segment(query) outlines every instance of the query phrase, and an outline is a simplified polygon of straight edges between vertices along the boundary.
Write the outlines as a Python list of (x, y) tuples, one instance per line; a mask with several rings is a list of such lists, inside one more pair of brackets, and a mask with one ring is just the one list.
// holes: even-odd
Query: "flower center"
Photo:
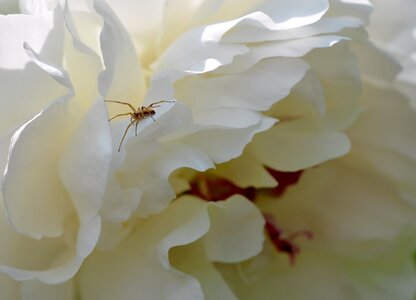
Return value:
[[(258, 193), (267, 193), (276, 198), (282, 197), (288, 187), (297, 183), (301, 176), (303, 171), (291, 172), (285, 172), (274, 170), (270, 168), (266, 168), (269, 173), (279, 182), (278, 186), (274, 188), (261, 189), (257, 189), (253, 187), (243, 188), (239, 187), (230, 181), (226, 179), (207, 173), (197, 174), (190, 183), (191, 187), (187, 193), (198, 197), (208, 201), (219, 201), (224, 200), (233, 195), (239, 194), (254, 202)], [(295, 238), (304, 237), (310, 240), (313, 238), (313, 232), (306, 230), (297, 231), (288, 233), (278, 226), (274, 216), (264, 213), (265, 223), (265, 231), (277, 252), (287, 254), (290, 262), (293, 265), (301, 249), (295, 242)]]

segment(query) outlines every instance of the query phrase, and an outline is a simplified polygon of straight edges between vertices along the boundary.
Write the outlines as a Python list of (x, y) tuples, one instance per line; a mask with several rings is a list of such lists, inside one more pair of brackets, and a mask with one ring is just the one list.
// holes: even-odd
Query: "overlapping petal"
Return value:
[[(5, 150), (10, 143), (8, 152), (2, 152), (7, 158), (2, 181), (2, 201), (4, 205), (3, 212), (11, 224), (2, 221), (2, 237), (11, 243), (1, 243), (8, 246), (2, 247), (1, 270), (17, 280), (35, 279), (47, 283), (58, 283), (66, 280), (76, 273), (83, 260), (94, 248), (100, 233), (100, 218), (97, 214), (100, 208), (107, 178), (106, 174), (111, 156), (111, 141), (104, 103), (100, 101), (89, 107), (87, 103), (93, 103), (98, 94), (90, 89), (78, 93), (79, 89), (78, 81), (73, 85), (68, 74), (57, 62), (49, 61), (47, 56), (39, 55), (26, 43), (24, 47), (28, 56), (39, 69), (65, 88), (67, 92), (35, 115), (12, 134), (4, 137)], [(82, 172), (89, 181), (84, 181), (84, 185), (78, 185), (80, 165), (88, 168), (88, 173)], [(30, 260), (23, 259), (21, 252), (28, 248), (32, 249), (34, 254)], [(63, 20), (59, 10), (55, 10), (54, 17), (62, 24)], [(95, 61), (92, 58), (94, 68), (86, 70), (91, 75), (97, 72)], [(66, 55), (74, 54), (77, 50), (71, 49)], [(18, 118), (13, 126), (19, 126)], [(91, 175), (95, 182), (90, 180)]]
[[(296, 261), (291, 263), (280, 251), (272, 237), (259, 256), (234, 268), (227, 266), (220, 266), (221, 272), (240, 299), (274, 299), (276, 294), (285, 299), (349, 299), (353, 298), (374, 299), (413, 299), (416, 292), (414, 287), (415, 277), (414, 267), (415, 231), (415, 159), (414, 112), (409, 109), (409, 101), (389, 81), (397, 71), (383, 53), (377, 55), (378, 69), (389, 69), (389, 74), (378, 74), (372, 70), (366, 70), (374, 61), (365, 56), (377, 50), (371, 45), (363, 43), (353, 48), (364, 76), (363, 94), (360, 98), (361, 112), (357, 119), (357, 107), (339, 112), (330, 109), (326, 114), (327, 121), (338, 120), (338, 125), (332, 124), (333, 129), (351, 127), (345, 131), (351, 140), (352, 149), (346, 156), (330, 162), (324, 162), (313, 168), (304, 170), (297, 184), (286, 189), (284, 194), (278, 197), (266, 192), (258, 194), (256, 202), (260, 209), (269, 216), (273, 216), (282, 239), (287, 239), (295, 249)], [(293, 153), (293, 149), (289, 153), (283, 152), (265, 161), (265, 165), (286, 170), (282, 164), (292, 161), (286, 157)], [(286, 104), (284, 100), (272, 110), (283, 116), (294, 111), (294, 105)], [(303, 117), (281, 124), (280, 128), (305, 121)], [(256, 145), (254, 140), (254, 146), (267, 153), (261, 146), (266, 142)], [(291, 137), (296, 138), (293, 131)], [(311, 114), (317, 120), (316, 114)]]
[[(193, 197), (186, 196), (178, 199), (161, 213), (142, 222), (118, 247), (106, 252), (95, 252), (84, 265), (79, 278), (81, 296), (87, 299), (136, 299), (138, 295), (144, 298), (167, 299), (204, 299), (203, 290), (212, 285), (214, 278), (220, 285), (225, 294), (219, 293), (219, 295), (232, 295), (211, 264), (215, 261), (229, 262), (247, 258), (259, 252), (263, 241), (262, 230), (264, 220), (255, 206), (241, 196), (235, 196), (222, 203), (217, 204), (205, 202)], [(201, 278), (199, 282), (194, 276), (193, 272), (186, 267), (187, 261), (183, 255), (188, 251), (199, 258), (205, 271), (207, 268), (212, 274), (206, 281)], [(188, 274), (179, 271), (183, 267)], [(191, 249), (187, 249), (185, 245), (189, 245)]]

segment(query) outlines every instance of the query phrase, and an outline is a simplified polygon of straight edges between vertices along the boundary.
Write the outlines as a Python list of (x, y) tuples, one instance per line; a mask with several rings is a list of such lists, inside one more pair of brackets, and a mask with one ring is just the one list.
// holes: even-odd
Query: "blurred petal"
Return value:
[(310, 231), (314, 237), (310, 240), (300, 238), (296, 241), (301, 251), (294, 264), (290, 264), (288, 258), (272, 249), (271, 245), (266, 246), (261, 255), (252, 260), (233, 268), (222, 265), (220, 270), (240, 299), (272, 299), (276, 293), (287, 299), (323, 299), (349, 299), (353, 298), (374, 299), (411, 299), (415, 292), (413, 264), (413, 253), (415, 245), (413, 227), (416, 210), (398, 196), (392, 183), (385, 179), (382, 174), (376, 175), (370, 171), (350, 166), (344, 161), (338, 162), (330, 162), (304, 172), (297, 184), (287, 189), (286, 193), (278, 199), (263, 194), (256, 202), (262, 211), (274, 215), (283, 232), (294, 233), (304, 230)]
[(22, 300), (54, 300), (58, 299), (67, 300), (73, 300), (75, 297), (75, 291), (73, 281), (68, 281), (64, 283), (56, 285), (48, 285), (35, 281), (26, 281), (21, 283)]
[(0, 297), (3, 299), (20, 299), (20, 290), (19, 283), (15, 281), (6, 275), (4, 274), (0, 274)]

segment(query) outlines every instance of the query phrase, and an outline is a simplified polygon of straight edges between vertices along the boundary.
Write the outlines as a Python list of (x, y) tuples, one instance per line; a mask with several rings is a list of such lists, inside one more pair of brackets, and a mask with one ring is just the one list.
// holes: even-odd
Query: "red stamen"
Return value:
[(264, 214), (265, 221), (265, 228), (267, 233), (275, 248), (278, 252), (282, 252), (287, 254), (291, 265), (295, 263), (297, 255), (300, 253), (300, 247), (295, 244), (293, 240), (301, 236), (303, 236), (309, 239), (313, 239), (313, 233), (307, 230), (299, 231), (290, 234), (285, 236), (284, 231), (277, 225), (273, 216), (269, 214)]

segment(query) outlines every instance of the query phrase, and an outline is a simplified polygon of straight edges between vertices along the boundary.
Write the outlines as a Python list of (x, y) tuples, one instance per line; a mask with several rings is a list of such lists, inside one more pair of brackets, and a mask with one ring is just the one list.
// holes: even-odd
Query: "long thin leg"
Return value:
[(134, 123), (135, 122), (137, 121), (135, 120), (133, 120), (127, 127), (123, 135), (123, 136), (119, 145), (118, 152), (120, 152), (121, 146), (124, 140), (129, 129)]
[(119, 114), (114, 116), (107, 121), (110, 121), (118, 117), (123, 116), (131, 115), (131, 113), (126, 113), (122, 114)]
[(138, 133), (137, 130), (138, 132), (138, 127), (139, 121), (136, 121), (135, 128), (135, 136), (139, 135), (138, 134)]
[(175, 101), (164, 100), (162, 101), (155, 102), (150, 104), (149, 107), (155, 107), (154, 105), (162, 103), (174, 103)]
[(136, 109), (129, 103), (120, 101), (108, 100), (103, 100), (106, 102), (116, 103), (120, 104), (127, 105), (134, 111), (132, 112), (136, 112)]

